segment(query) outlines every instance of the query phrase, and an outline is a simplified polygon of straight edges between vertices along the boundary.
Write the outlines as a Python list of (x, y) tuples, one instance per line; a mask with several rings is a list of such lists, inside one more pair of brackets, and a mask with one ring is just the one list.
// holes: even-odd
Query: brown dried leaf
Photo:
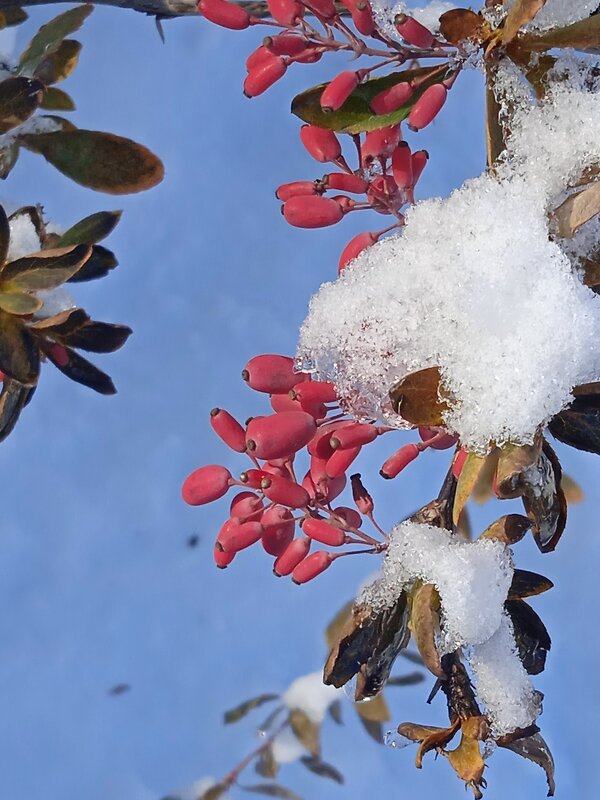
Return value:
[(600, 213), (600, 181), (582, 190), (571, 195), (553, 212), (552, 217), (557, 227), (558, 234), (564, 238), (572, 238), (582, 226)]
[(526, 481), (525, 473), (536, 465), (541, 451), (542, 443), (542, 437), (538, 436), (534, 445), (520, 445), (508, 444), (501, 448), (496, 475), (496, 494), (501, 499), (512, 499), (522, 495)]
[(230, 788), (228, 784), (224, 783), (219, 783), (211, 787), (198, 798), (198, 800), (217, 800), (223, 796), (228, 790)]
[(320, 752), (320, 725), (309, 718), (305, 712), (298, 708), (291, 709), (289, 719), (290, 725), (293, 732), (305, 748), (315, 757), (319, 756)]
[(24, 386), (20, 383), (9, 378), (5, 377), (0, 395), (0, 442), (4, 441), (13, 430), (19, 418), (20, 414), (29, 401), (33, 392), (35, 389)]
[(80, 269), (91, 254), (91, 248), (87, 245), (41, 251), (8, 263), (1, 272), (0, 277), (3, 288), (10, 290), (36, 291), (56, 288), (73, 276)]
[(484, 41), (490, 36), (492, 31), (487, 21), (483, 19), (481, 15), (476, 13), (469, 9), (461, 8), (456, 8), (442, 14), (439, 20), (441, 33), (448, 42), (456, 45), (463, 41), (468, 40), (478, 44)]
[(421, 769), (424, 755), (432, 750), (442, 751), (453, 738), (460, 726), (460, 720), (456, 719), (454, 723), (448, 728), (444, 728), (433, 726), (423, 726), (412, 723), (403, 723), (398, 726), (397, 730), (399, 734), (413, 741), (421, 743), (416, 758), (416, 768)]
[(11, 378), (26, 386), (32, 386), (36, 384), (38, 378), (40, 365), (39, 351), (29, 331), (25, 328), (22, 320), (0, 309), (0, 370)]
[(494, 522), (481, 534), (480, 538), (497, 540), (509, 546), (514, 544), (521, 540), (532, 526), (532, 520), (522, 515), (516, 514), (510, 514), (502, 517)]
[(6, 292), (0, 291), (0, 309), (16, 316), (26, 316), (34, 314), (41, 309), (43, 305), (43, 301), (34, 295), (22, 292)]
[(530, 22), (543, 7), (545, 4), (546, 0), (517, 0), (509, 11), (505, 21), (502, 36), (502, 41), (505, 45), (512, 41), (516, 36), (520, 28)]
[(479, 739), (468, 736), (463, 727), (460, 744), (455, 750), (446, 752), (445, 754), (458, 777), (463, 780), (472, 791), (476, 800), (480, 800), (483, 796), (479, 787), (485, 787), (485, 782), (483, 778), (483, 774), (485, 767), (485, 763), (481, 755)]
[(549, 579), (539, 574), (525, 570), (515, 569), (511, 585), (509, 589), (508, 596), (508, 600), (517, 599), (538, 595), (551, 589), (555, 585)]
[(393, 386), (389, 393), (395, 411), (406, 421), (421, 426), (440, 426), (443, 422), (443, 415), (449, 408), (447, 401), (442, 397), (440, 370), (436, 367), (432, 367), (409, 374)]
[(417, 647), (425, 665), (435, 677), (446, 680), (447, 676), (441, 666), (441, 659), (435, 643), (436, 634), (439, 630), (440, 622), (439, 610), (440, 606), (440, 598), (436, 588), (433, 584), (425, 584), (416, 590), (412, 599), (410, 625)]
[(325, 629), (325, 638), (327, 646), (331, 649), (338, 643), (342, 631), (352, 616), (354, 605), (354, 601), (351, 600), (340, 609)]
[(456, 526), (465, 505), (471, 493), (486, 462), (486, 458), (473, 453), (469, 453), (466, 458), (461, 471), (457, 484), (455, 498), (453, 508), (453, 524)]

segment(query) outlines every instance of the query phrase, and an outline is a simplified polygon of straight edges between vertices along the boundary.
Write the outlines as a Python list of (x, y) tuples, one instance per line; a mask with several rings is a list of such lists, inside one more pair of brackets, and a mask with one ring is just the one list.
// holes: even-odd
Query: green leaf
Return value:
[(50, 53), (39, 63), (34, 72), (34, 77), (41, 81), (47, 86), (64, 80), (73, 72), (77, 65), (82, 46), (80, 42), (68, 39), (61, 42), (56, 50)]
[[(338, 132), (353, 134), (370, 131), (399, 123), (406, 118), (415, 102), (429, 86), (444, 79), (447, 68), (446, 64), (439, 66), (406, 70), (370, 80), (358, 86), (340, 109), (334, 112), (324, 112), (320, 104), (321, 94), (328, 84), (318, 85), (296, 96), (292, 102), (292, 112), (305, 122)], [(402, 82), (412, 81), (419, 78), (419, 85), (409, 102), (392, 113), (381, 115), (374, 114), (369, 105), (372, 99), (383, 90)]]
[(245, 792), (255, 793), (284, 800), (303, 800), (299, 795), (284, 787), (277, 784), (261, 784), (250, 786), (237, 785)]
[(39, 351), (29, 331), (24, 327), (23, 322), (16, 317), (5, 312), (0, 309), (0, 370), (10, 377), (27, 386), (33, 386), (37, 381), (40, 366)]
[(43, 301), (34, 295), (21, 292), (6, 292), (0, 291), (0, 309), (16, 316), (25, 316), (36, 313), (43, 305)]
[(251, 711), (260, 706), (268, 702), (271, 702), (279, 698), (279, 695), (266, 693), (250, 699), (238, 705), (224, 714), (224, 723), (227, 724), (235, 723), (244, 717)]
[(69, 348), (58, 345), (44, 347), (44, 351), (51, 362), (64, 374), (72, 380), (93, 389), (102, 395), (116, 395), (116, 389), (110, 377), (85, 359)]
[(145, 147), (129, 139), (108, 133), (79, 130), (22, 135), (19, 140), (29, 149), (44, 156), (47, 161), (72, 180), (86, 187), (112, 194), (132, 193), (148, 189), (160, 182), (165, 174), (161, 160)]
[(121, 209), (116, 211), (103, 211), (95, 213), (85, 218), (78, 222), (66, 231), (60, 238), (60, 246), (63, 247), (80, 244), (96, 244), (110, 234), (114, 229), (120, 220), (122, 213)]
[(69, 279), (68, 283), (76, 283), (98, 279), (106, 276), (113, 269), (118, 266), (118, 262), (113, 252), (109, 250), (101, 245), (94, 245), (92, 248), (92, 254), (82, 267), (73, 277)]
[(0, 82), (0, 134), (3, 134), (21, 124), (33, 114), (42, 101), (45, 87), (40, 81), (24, 77), (12, 77)]
[(565, 27), (552, 29), (539, 33), (528, 33), (520, 37), (518, 41), (519, 46), (529, 51), (543, 51), (555, 48), (573, 48), (581, 50), (594, 50), (600, 46), (600, 15), (594, 15)]
[(71, 111), (75, 110), (75, 104), (72, 98), (64, 91), (55, 87), (48, 87), (45, 91), (40, 107), (46, 110)]
[(75, 274), (85, 262), (91, 253), (91, 248), (86, 245), (80, 245), (75, 247), (47, 250), (18, 259), (6, 265), (0, 274), (0, 285), (6, 290), (17, 290), (36, 291), (56, 288)]
[(5, 440), (14, 428), (22, 411), (29, 401), (35, 389), (35, 388), (25, 386), (14, 380), (5, 377), (0, 395), (0, 442)]
[(344, 784), (344, 778), (342, 773), (330, 764), (312, 756), (303, 756), (300, 760), (303, 765), (310, 771), (318, 776), (327, 778), (339, 784)]
[(10, 242), (10, 227), (8, 218), (2, 205), (0, 205), (0, 269), (6, 260)]
[(87, 4), (72, 8), (56, 17), (40, 28), (20, 58), (18, 70), (21, 74), (32, 74), (46, 56), (57, 49), (65, 38), (79, 29), (85, 20), (93, 10), (93, 5)]
[(18, 25), (28, 19), (28, 15), (24, 10), (24, 9), (18, 6), (9, 6), (0, 11), (0, 30), (9, 27)]

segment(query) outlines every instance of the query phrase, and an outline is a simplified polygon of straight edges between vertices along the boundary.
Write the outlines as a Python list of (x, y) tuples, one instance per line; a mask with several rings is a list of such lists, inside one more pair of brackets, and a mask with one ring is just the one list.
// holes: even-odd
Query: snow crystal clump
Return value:
[(513, 577), (513, 567), (510, 552), (503, 544), (495, 540), (462, 541), (448, 531), (427, 525), (406, 521), (393, 529), (380, 576), (364, 590), (360, 600), (377, 610), (394, 603), (404, 587), (409, 587), (418, 579), (435, 585), (440, 595), (443, 615), (443, 636), (439, 646), (442, 652), (452, 652), (459, 647), (486, 642), (499, 628), (503, 614), (503, 606)]
[(393, 604), (405, 588), (410, 591), (417, 580), (436, 585), (441, 601), (441, 629), (437, 644), (441, 655), (462, 648), (472, 670), (478, 695), (489, 717), (493, 736), (497, 737), (533, 723), (540, 712), (538, 697), (518, 657), (511, 623), (503, 607), (514, 575), (510, 549), (496, 540), (460, 541), (446, 530), (408, 521), (394, 527), (380, 574), (374, 582), (363, 590), (357, 601), (378, 611)]
[(41, 251), (41, 242), (36, 229), (29, 214), (22, 213), (12, 218), (9, 223), (10, 233), (10, 240), (8, 253), (7, 257), (8, 261), (16, 260), (26, 255)]
[(31, 134), (55, 132), (62, 129), (61, 124), (52, 118), (39, 115), (40, 116), (33, 116), (21, 124), (16, 126), (0, 136), (0, 150), (11, 147), (17, 137), (22, 134)]
[(495, 176), (487, 173), (464, 184), (448, 198), (423, 201), (409, 210), (403, 235), (390, 237), (362, 252), (334, 283), (325, 284), (313, 299), (300, 334), (299, 357), (323, 379), (334, 380), (348, 409), (358, 417), (372, 417), (400, 427), (403, 423), (392, 410), (388, 390), (407, 374), (432, 366), (439, 367), (451, 408), (445, 413), (445, 424), (471, 450), (484, 453), (492, 443), (531, 443), (536, 431), (570, 402), (573, 386), (600, 379), (600, 352), (593, 346), (600, 333), (600, 299), (580, 282), (572, 241), (565, 248), (559, 239), (550, 241), (548, 213), (559, 204), (566, 185), (589, 167), (600, 164), (600, 148), (596, 122), (600, 117), (600, 94), (581, 91), (570, 83), (550, 91), (546, 103), (516, 111), (507, 153)]
[(288, 688), (282, 696), (281, 700), (289, 709), (298, 709), (304, 712), (309, 719), (316, 724), (320, 724), (323, 720), (328, 708), (337, 698), (342, 690), (324, 684), (322, 672), (315, 672), (297, 678)]
[(378, 26), (391, 38), (397, 41), (403, 41), (394, 24), (394, 18), (401, 13), (406, 13), (413, 17), (435, 34), (439, 33), (439, 18), (446, 12), (457, 7), (456, 3), (445, 0), (433, 0), (418, 7), (412, 7), (406, 2), (389, 3), (384, 0), (372, 0), (372, 6)]
[(520, 728), (526, 728), (534, 722), (541, 710), (539, 695), (534, 689), (519, 657), (515, 644), (512, 624), (509, 617), (505, 614), (497, 631), (487, 642), (473, 647), (467, 656), (474, 675), (478, 695), (485, 707), (491, 723), (491, 736), (495, 738)]
[[(543, 30), (556, 27), (562, 27), (586, 18), (590, 16), (598, 7), (598, 0), (547, 0), (546, 4), (536, 15), (533, 20), (527, 27), (527, 29)], [(507, 8), (514, 4), (514, 1), (507, 4)]]

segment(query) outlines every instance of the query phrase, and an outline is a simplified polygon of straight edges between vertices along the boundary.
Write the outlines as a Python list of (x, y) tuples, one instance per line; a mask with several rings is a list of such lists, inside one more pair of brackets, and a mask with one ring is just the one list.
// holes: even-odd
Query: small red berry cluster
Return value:
[[(201, 505), (220, 499), (234, 486), (243, 489), (231, 500), (229, 516), (219, 531), (214, 548), (214, 559), (219, 568), (227, 567), (238, 552), (259, 542), (267, 553), (275, 558), (274, 571), (277, 576), (290, 576), (298, 584), (306, 583), (324, 571), (338, 558), (355, 553), (379, 553), (386, 549), (386, 536), (373, 517), (373, 501), (357, 474), (350, 477), (355, 508), (332, 505), (348, 484), (346, 474), (364, 446), (394, 429), (352, 419), (340, 407), (334, 386), (331, 382), (312, 380), (309, 374), (295, 371), (294, 359), (279, 355), (259, 355), (249, 361), (241, 375), (253, 390), (269, 395), (273, 414), (250, 418), (243, 427), (228, 411), (217, 408), (211, 412), (211, 426), (218, 436), (234, 451), (248, 456), (253, 465), (236, 479), (226, 467), (218, 465), (199, 467), (183, 483), (182, 498), (190, 505)], [(422, 441), (404, 445), (382, 464), (381, 476), (393, 479), (425, 449), (446, 449), (455, 445), (457, 439), (439, 428), (419, 430)], [(309, 458), (309, 469), (300, 481), (296, 478), (295, 459), (305, 448)], [(332, 548), (353, 547), (349, 550), (309, 552), (313, 541)], [(363, 531), (364, 516), (383, 540)], [(297, 523), (301, 534), (295, 536)], [(352, 549), (359, 544), (363, 549)]]

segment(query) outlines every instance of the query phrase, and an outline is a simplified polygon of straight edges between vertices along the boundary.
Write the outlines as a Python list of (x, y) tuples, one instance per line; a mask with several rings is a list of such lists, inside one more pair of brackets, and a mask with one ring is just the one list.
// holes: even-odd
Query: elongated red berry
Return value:
[(241, 7), (225, 0), (201, 0), (198, 4), (198, 9), (203, 16), (210, 21), (223, 27), (234, 30), (242, 30), (248, 27), (250, 23), (250, 15)]
[(349, 10), (351, 14), (353, 22), (358, 31), (365, 36), (369, 36), (373, 34), (376, 28), (371, 6), (368, 0), (346, 0), (344, 4)]
[(435, 38), (431, 31), (415, 19), (403, 13), (396, 15), (394, 21), (395, 27), (401, 35), (408, 43), (420, 48), (425, 49), (431, 48), (434, 42)]
[(197, 469), (186, 478), (182, 488), (182, 496), (184, 501), (190, 505), (196, 506), (212, 502), (224, 496), (228, 490), (232, 479), (231, 473), (225, 467), (217, 465), (209, 465)]
[(334, 162), (340, 158), (341, 154), (341, 145), (334, 132), (329, 130), (306, 124), (301, 127), (300, 134), (301, 140), (309, 154), (316, 160), (320, 162), (325, 163), (330, 161)]
[(310, 461), (310, 476), (316, 486), (321, 480), (322, 480), (327, 478), (326, 469), (328, 458), (321, 458), (312, 454)]
[(336, 478), (344, 474), (360, 453), (361, 446), (335, 450), (331, 457), (327, 460), (326, 473), (329, 478)]
[(314, 181), (295, 181), (289, 183), (283, 184), (278, 187), (275, 193), (277, 198), (283, 202), (288, 201), (291, 197), (313, 195), (317, 195), (317, 187)]
[(267, 48), (261, 45), (250, 54), (246, 60), (246, 65), (247, 73), (254, 69), (260, 64), (271, 59), (273, 55)]
[(333, 554), (323, 551), (318, 551), (304, 558), (292, 571), (292, 581), (298, 585), (306, 583), (313, 579), (325, 571), (333, 562), (334, 558)]
[(330, 440), (330, 444), (334, 450), (341, 449), (345, 449), (355, 447), (359, 447), (374, 441), (378, 434), (376, 426), (368, 424), (358, 423), (354, 423), (334, 433)]
[(309, 470), (305, 475), (301, 483), (302, 488), (306, 491), (309, 498), (312, 503), (316, 500), (318, 492), (317, 487), (315, 483)]
[(367, 191), (369, 184), (365, 179), (357, 175), (342, 173), (330, 173), (324, 176), (323, 181), (327, 189), (339, 190), (354, 193), (361, 194)]
[(456, 443), (458, 437), (444, 432), (445, 431), (434, 428), (421, 427), (418, 429), (421, 439), (425, 442), (429, 442), (439, 436), (441, 437), (428, 446), (435, 450), (444, 450), (453, 447)]
[(223, 409), (215, 408), (210, 413), (210, 422), (213, 429), (218, 436), (233, 450), (240, 453), (245, 452), (246, 447), (245, 442), (245, 433), (242, 427), (233, 416)]
[(290, 392), (290, 396), (299, 400), (301, 404), (314, 401), (322, 403), (335, 402), (338, 398), (334, 384), (328, 381), (312, 381), (306, 383), (301, 386), (295, 386)]
[(273, 502), (291, 508), (301, 508), (306, 507), (310, 500), (308, 492), (300, 485), (288, 479), (274, 475), (267, 475), (262, 482), (261, 487), (266, 497)]
[(339, 528), (332, 525), (324, 520), (313, 517), (308, 517), (303, 521), (301, 525), (303, 533), (312, 539), (326, 545), (334, 547), (342, 546), (345, 541), (345, 532)]
[(324, 48), (319, 49), (316, 45), (311, 44), (301, 53), (293, 57), (294, 63), (315, 63), (323, 57)]
[(263, 93), (285, 74), (287, 67), (286, 62), (280, 56), (273, 56), (268, 60), (264, 60), (250, 70), (244, 81), (243, 87), (243, 91), (246, 97), (250, 98), (258, 96)]
[(263, 45), (267, 50), (276, 55), (285, 56), (294, 56), (298, 55), (304, 51), (308, 44), (308, 40), (303, 36), (295, 33), (287, 32), (283, 32), (275, 36), (267, 36), (263, 41)]
[(263, 500), (251, 491), (241, 491), (233, 499), (230, 505), (230, 517), (236, 517), (242, 521), (258, 521), (262, 515), (263, 505)]
[(314, 435), (316, 431), (316, 424), (314, 418), (309, 414), (303, 411), (286, 411), (263, 417), (254, 418), (248, 424), (246, 434), (246, 445), (248, 452), (257, 458), (270, 460), (290, 455), (305, 447)]
[(257, 469), (250, 469), (241, 473), (240, 477), (240, 481), (252, 489), (261, 489), (261, 485), (264, 478), (268, 476), (268, 473), (263, 470)]
[(275, 21), (282, 25), (296, 25), (304, 14), (304, 6), (297, 0), (267, 0), (267, 6), (271, 15)]
[(468, 455), (467, 450), (460, 450), (455, 456), (452, 463), (452, 470), (454, 477), (458, 480), (462, 471), (465, 462)]
[(291, 542), (294, 536), (295, 522), (292, 514), (288, 509), (281, 506), (274, 506), (265, 512), (261, 521), (264, 531), (262, 537), (262, 546), (267, 553), (276, 557), (282, 554)]
[(403, 446), (385, 461), (380, 471), (381, 476), (387, 479), (391, 479), (395, 477), (419, 455), (420, 451), (417, 445), (412, 443)]
[(313, 9), (317, 14), (319, 16), (325, 19), (331, 19), (336, 16), (337, 12), (336, 11), (334, 0), (305, 0), (305, 5)]
[(377, 236), (369, 232), (364, 232), (353, 237), (343, 250), (339, 259), (338, 270), (340, 272), (361, 253), (377, 241)]
[(364, 515), (368, 515), (372, 514), (374, 507), (374, 503), (372, 498), (362, 483), (361, 479), (361, 475), (357, 473), (351, 476), (351, 483), (353, 499), (359, 512)]
[(274, 475), (280, 477), (288, 479), (290, 478), (290, 474), (287, 468), (285, 467), (272, 464), (270, 462), (266, 462), (263, 466), (263, 470), (270, 476)]
[(332, 524), (339, 524), (339, 520), (339, 519), (343, 520), (344, 526), (348, 528), (360, 529), (362, 522), (362, 517), (356, 510), (343, 506), (334, 508), (332, 513), (338, 520), (332, 520)]
[(410, 82), (404, 81), (388, 88), (376, 95), (370, 103), (370, 107), (376, 114), (381, 115), (389, 114), (406, 105), (413, 95), (414, 90)]
[(344, 490), (347, 483), (347, 479), (345, 474), (342, 474), (336, 477), (324, 479), (319, 482), (317, 490), (325, 503), (332, 503)]
[(394, 151), (392, 155), (392, 172), (395, 182), (401, 190), (406, 190), (413, 186), (413, 182), (412, 155), (410, 147), (407, 142), (401, 141), (398, 146)]
[(435, 118), (445, 103), (447, 96), (447, 90), (445, 86), (441, 84), (435, 84), (427, 88), (415, 103), (408, 117), (407, 122), (409, 128), (414, 131), (418, 131), (429, 125)]
[(376, 159), (387, 160), (398, 145), (400, 140), (400, 125), (394, 125), (367, 132), (361, 151), (363, 165), (368, 166)]
[(213, 556), (216, 566), (220, 569), (225, 569), (233, 560), (235, 556), (235, 553), (231, 552), (228, 553), (222, 550), (221, 546), (216, 542), (213, 551)]
[(302, 537), (293, 540), (276, 560), (274, 566), (274, 575), (281, 577), (290, 575), (294, 569), (307, 555), (311, 546), (311, 540), (306, 537)]
[(287, 222), (295, 227), (306, 228), (316, 228), (325, 227), (335, 224), (343, 218), (343, 211), (341, 205), (332, 199), (318, 196), (300, 196), (291, 198), (282, 206), (282, 212)]
[(413, 152), (412, 160), (413, 185), (416, 185), (429, 159), (428, 151), (424, 150)]
[(242, 372), (242, 377), (253, 390), (270, 394), (277, 393), (287, 393), (298, 383), (310, 380), (310, 374), (295, 372), (295, 363), (292, 358), (280, 355), (262, 354), (254, 357), (248, 362)]
[(288, 393), (275, 393), (270, 395), (270, 401), (272, 409), (276, 412), (289, 411), (299, 411), (303, 410), (299, 402), (291, 398)]
[(263, 529), (261, 523), (254, 521), (241, 523), (236, 517), (226, 522), (220, 530), (217, 538), (217, 542), (222, 548), (224, 552), (234, 553), (251, 546), (260, 540), (263, 533)]
[(336, 76), (326, 87), (321, 94), (320, 101), (321, 108), (326, 112), (330, 112), (338, 110), (346, 101), (360, 82), (360, 73), (352, 70), (346, 70)]
[(309, 454), (328, 459), (333, 453), (333, 449), (330, 444), (330, 439), (334, 432), (349, 425), (354, 424), (353, 420), (337, 420), (320, 426), (315, 435), (307, 447)]

